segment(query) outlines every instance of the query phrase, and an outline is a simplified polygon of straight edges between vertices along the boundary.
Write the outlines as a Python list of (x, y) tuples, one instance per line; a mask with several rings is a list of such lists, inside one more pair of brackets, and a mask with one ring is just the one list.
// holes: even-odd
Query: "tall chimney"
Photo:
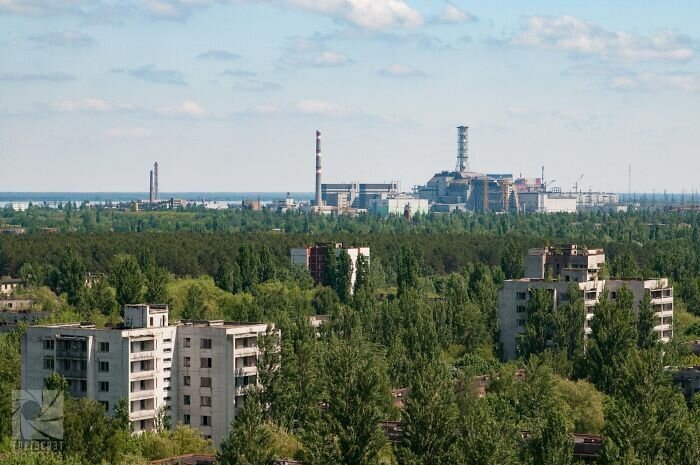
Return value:
[(150, 172), (150, 182), (149, 199), (149, 203), (152, 204), (154, 203), (154, 172), (152, 169)]
[(158, 162), (155, 162), (154, 165), (153, 175), (154, 179), (153, 189), (154, 195), (154, 200), (155, 202), (159, 202), (160, 198), (159, 197), (159, 181)]
[(322, 205), (322, 195), (321, 191), (322, 177), (321, 146), (321, 131), (316, 130), (316, 181), (315, 200), (315, 204), (319, 209)]
[(458, 154), (457, 171), (462, 172), (469, 170), (468, 159), (468, 126), (458, 126)]

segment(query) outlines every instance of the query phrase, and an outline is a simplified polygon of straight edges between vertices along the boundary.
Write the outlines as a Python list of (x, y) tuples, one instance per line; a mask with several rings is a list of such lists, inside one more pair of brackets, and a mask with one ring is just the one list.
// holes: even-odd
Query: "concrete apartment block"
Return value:
[[(22, 338), (21, 373), (22, 389), (42, 389), (46, 380), (54, 371), (67, 378), (72, 396), (90, 398), (103, 404), (111, 415), (118, 400), (127, 399), (133, 431), (137, 433), (154, 429), (159, 412), (170, 417), (173, 424), (184, 423), (196, 428), (218, 445), (225, 436), (238, 408), (242, 405), (246, 388), (259, 385), (257, 377), (257, 360), (260, 354), (257, 344), (258, 336), (268, 331), (268, 324), (242, 324), (219, 321), (169, 323), (168, 307), (159, 305), (129, 305), (124, 308), (124, 325), (117, 328), (97, 328), (93, 325), (61, 324), (29, 327)], [(276, 331), (271, 324), (269, 330)]]
[(358, 256), (363, 255), (369, 263), (370, 257), (370, 247), (351, 247), (345, 246), (341, 243), (332, 243), (328, 244), (317, 244), (313, 246), (298, 248), (292, 248), (290, 251), (292, 265), (302, 267), (308, 270), (317, 285), (323, 281), (323, 277), (325, 265), (325, 257), (328, 249), (334, 250), (337, 258), (344, 249), (347, 252), (351, 261), (351, 281), (350, 286), (351, 293), (354, 288), (356, 277)]
[[(505, 281), (499, 293), (499, 308), (500, 340), (502, 347), (504, 360), (511, 360), (517, 357), (517, 336), (523, 333), (527, 319), (527, 305), (532, 289), (547, 289), (553, 293), (554, 311), (569, 299), (568, 290), (571, 283), (583, 291), (585, 316), (584, 333), (587, 338), (591, 333), (590, 325), (595, 313), (595, 308), (605, 291), (611, 299), (615, 300), (620, 289), (626, 286), (633, 294), (633, 312), (637, 314), (646, 289), (650, 292), (651, 304), (655, 312), (657, 323), (654, 329), (662, 342), (668, 342), (673, 335), (673, 289), (666, 278), (648, 279), (600, 279), (599, 273), (606, 260), (602, 249), (580, 249), (575, 245), (530, 250), (525, 262), (525, 278)], [(546, 280), (544, 276), (550, 276), (553, 280)]]

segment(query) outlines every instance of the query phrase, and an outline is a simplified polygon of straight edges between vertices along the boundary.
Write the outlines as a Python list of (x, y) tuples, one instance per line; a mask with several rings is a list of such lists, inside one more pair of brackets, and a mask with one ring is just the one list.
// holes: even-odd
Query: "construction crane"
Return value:
[(543, 183), (544, 188), (544, 192), (548, 192), (550, 187), (550, 186), (556, 182), (556, 179), (552, 180), (551, 180), (545, 183)]
[(577, 194), (579, 193), (580, 183), (584, 176), (583, 173), (576, 182), (574, 186), (573, 187), (574, 192)]

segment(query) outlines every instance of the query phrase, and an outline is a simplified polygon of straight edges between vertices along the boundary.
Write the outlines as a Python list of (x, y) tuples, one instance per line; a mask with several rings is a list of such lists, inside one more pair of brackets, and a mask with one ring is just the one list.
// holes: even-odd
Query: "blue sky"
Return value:
[(545, 164), (547, 177), (567, 191), (583, 175), (582, 187), (626, 192), (631, 163), (633, 191), (698, 190), (699, 143), (696, 126), (700, 112), (700, 5), (695, 1), (572, 1), (265, 0), (146, 0), (142, 1), (0, 0), (0, 191), (146, 191), (151, 162), (160, 161), (162, 191), (312, 191), (314, 175), (314, 130), (324, 131), (324, 181), (401, 181), (404, 191), (455, 164), (457, 124), (470, 125), (470, 165), (475, 170), (537, 177)]

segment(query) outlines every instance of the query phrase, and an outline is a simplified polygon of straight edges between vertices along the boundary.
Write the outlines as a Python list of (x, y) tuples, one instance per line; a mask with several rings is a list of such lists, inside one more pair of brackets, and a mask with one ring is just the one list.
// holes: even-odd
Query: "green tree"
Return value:
[(85, 463), (100, 463), (101, 459), (106, 459), (109, 453), (108, 440), (112, 431), (103, 406), (95, 401), (87, 399), (74, 399), (69, 397), (65, 399), (64, 418), (64, 453), (77, 456)]
[(522, 278), (524, 274), (524, 255), (514, 240), (509, 241), (501, 258), (501, 267), (506, 279), (515, 279)]
[(140, 303), (143, 291), (143, 279), (141, 270), (137, 261), (133, 256), (125, 254), (118, 254), (113, 258), (110, 270), (109, 278), (110, 282), (116, 290), (116, 297), (117, 301), (122, 307), (126, 305)]
[(66, 293), (69, 304), (76, 305), (79, 301), (80, 296), (85, 284), (85, 279), (86, 275), (85, 266), (72, 249), (67, 249), (61, 258), (54, 281), (53, 289), (60, 293)]
[(54, 372), (45, 379), (44, 384), (44, 388), (47, 390), (60, 391), (67, 394), (69, 393), (69, 383), (61, 374)]
[(656, 325), (657, 319), (651, 303), (651, 295), (649, 291), (645, 290), (643, 298), (639, 303), (638, 312), (636, 321), (637, 339), (637, 347), (641, 349), (646, 349), (652, 347), (657, 343), (658, 339), (657, 333), (653, 330)]
[(624, 286), (618, 293), (617, 301), (611, 302), (605, 290), (603, 295), (595, 309), (595, 314), (591, 322), (591, 334), (586, 355), (589, 375), (589, 379), (595, 384), (598, 389), (606, 393), (613, 392), (617, 375), (626, 362), (637, 341), (634, 318), (631, 307), (631, 292)]
[(188, 320), (203, 320), (205, 316), (206, 303), (202, 287), (197, 283), (192, 283), (187, 289), (182, 314), (182, 318)]
[(408, 290), (417, 288), (420, 274), (420, 261), (416, 251), (407, 247), (402, 247), (399, 252), (396, 271), (397, 277), (398, 294), (401, 295)]
[(370, 264), (369, 259), (360, 253), (357, 258), (356, 265), (355, 263), (356, 274), (354, 288), (354, 294), (356, 295), (362, 290), (366, 289), (371, 291), (370, 270)]
[(402, 416), (403, 434), (402, 439), (396, 450), (399, 465), (451, 465), (457, 462), (456, 450), (458, 409), (454, 392), (454, 384), (449, 372), (449, 367), (442, 363), (430, 363), (422, 361), (416, 365), (410, 390)]
[(222, 465), (269, 465), (273, 458), (271, 452), (271, 434), (264, 422), (264, 409), (259, 399), (255, 393), (249, 393), (242, 409), (233, 422), (227, 436), (221, 445), (221, 450), (217, 456), (218, 463)]
[(672, 464), (695, 465), (700, 463), (700, 428), (689, 412), (681, 393), (670, 384), (668, 376), (664, 369), (664, 355), (659, 348), (635, 352), (621, 370), (617, 390), (605, 407), (606, 424), (604, 434), (606, 438), (600, 462), (605, 465), (632, 464), (648, 465), (657, 464)]
[(462, 463), (466, 465), (518, 465), (522, 463), (519, 458), (521, 438), (514, 409), (502, 396), (489, 395), (484, 398), (472, 401), (461, 417), (460, 423), (462, 432), (457, 444), (462, 461), (457, 463)]
[(332, 287), (334, 288), (342, 303), (346, 304), (350, 302), (351, 292), (352, 261), (347, 251), (344, 248), (340, 253), (335, 262), (334, 282)]
[(529, 299), (526, 306), (527, 320), (526, 320), (524, 333), (519, 335), (518, 344), (518, 352), (526, 358), (544, 352), (554, 335), (555, 324), (553, 292), (548, 289), (532, 289), (529, 293)]
[(144, 271), (145, 293), (145, 298), (147, 303), (160, 304), (168, 303), (168, 298), (167, 285), (170, 280), (170, 275), (166, 269), (151, 263)]
[(385, 418), (391, 401), (384, 363), (377, 354), (373, 352), (368, 341), (355, 337), (351, 340), (331, 339), (324, 357), (322, 368), (322, 376), (326, 401), (325, 406), (318, 419), (310, 424), (304, 437), (305, 453), (304, 462), (313, 465), (323, 465), (331, 463), (342, 465), (373, 465), (378, 463), (380, 452), (386, 444), (386, 438), (378, 423)]

